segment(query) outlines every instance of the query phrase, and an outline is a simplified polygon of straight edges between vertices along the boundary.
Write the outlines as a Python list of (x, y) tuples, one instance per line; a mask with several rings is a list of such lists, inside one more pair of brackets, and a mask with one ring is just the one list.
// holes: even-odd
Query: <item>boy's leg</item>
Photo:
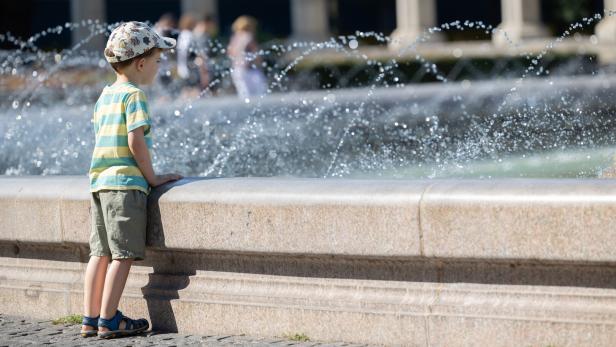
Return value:
[[(120, 259), (112, 261), (106, 276), (102, 298), (101, 317), (107, 319), (113, 318), (118, 308), (119, 302), (125, 286), (126, 282), (133, 260), (134, 259)], [(121, 320), (119, 329), (123, 329), (125, 326), (125, 322)], [(99, 327), (99, 331), (107, 331), (108, 329), (104, 327)]]
[[(106, 275), (102, 298), (102, 303), (100, 316), (104, 319), (111, 319), (115, 316), (133, 261), (145, 259), (145, 250), (147, 215), (146, 216), (147, 198), (145, 193), (135, 190), (127, 190), (125, 191), (108, 191), (101, 195), (101, 202), (104, 207), (106, 219), (105, 223), (108, 235), (108, 241), (113, 259)], [(126, 322), (122, 320), (118, 328), (121, 330), (125, 328)], [(99, 327), (99, 332), (110, 330), (104, 327)]]
[[(102, 208), (99, 193), (97, 192), (91, 194), (91, 222), (92, 226), (89, 243), (90, 247), (90, 258), (86, 270), (84, 278), (84, 316), (92, 318), (96, 318), (100, 312), (103, 288), (108, 264), (110, 260), (111, 252), (108, 245), (106, 228), (104, 221), (104, 212)], [(97, 329), (88, 325), (82, 325), (82, 331), (87, 331)]]
[[(106, 256), (91, 256), (86, 269), (84, 284), (84, 315), (88, 317), (97, 317), (100, 313), (103, 289), (107, 267), (110, 257)], [(93, 330), (96, 328), (85, 325), (83, 325), (81, 330)]]

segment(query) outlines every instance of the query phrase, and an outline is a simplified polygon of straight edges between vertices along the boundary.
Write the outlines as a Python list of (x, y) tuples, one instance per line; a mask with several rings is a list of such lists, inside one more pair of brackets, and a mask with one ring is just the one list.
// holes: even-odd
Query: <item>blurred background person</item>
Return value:
[(192, 92), (188, 89), (193, 89), (199, 85), (199, 70), (195, 62), (197, 47), (193, 31), (196, 24), (195, 18), (190, 14), (185, 14), (180, 18), (179, 29), (180, 30), (177, 41), (177, 75), (181, 80), (181, 84), (185, 92)]
[[(154, 25), (154, 29), (156, 33), (163, 37), (171, 37), (177, 39), (177, 31), (176, 27), (177, 21), (175, 16), (171, 13), (164, 13)], [(172, 80), (171, 67), (172, 69), (171, 55), (169, 52), (165, 52), (161, 55), (160, 72), (157, 76), (162, 84), (166, 85), (170, 84)]]
[(176, 18), (172, 13), (164, 13), (155, 24), (154, 29), (159, 35), (163, 35), (167, 37), (177, 38), (176, 27), (177, 23)]
[(232, 25), (232, 29), (233, 33), (227, 49), (228, 55), (232, 62), (232, 70), (231, 74), (232, 80), (238, 94), (242, 98), (247, 98), (251, 96), (257, 96), (264, 95), (267, 91), (267, 84), (265, 76), (258, 66), (262, 63), (260, 57), (252, 55), (257, 53), (258, 47), (255, 37), (257, 28), (257, 22), (255, 18), (243, 15), (237, 18)]
[(201, 89), (207, 88), (214, 74), (214, 67), (213, 56), (211, 48), (212, 44), (211, 40), (218, 34), (218, 26), (217, 22), (213, 16), (208, 14), (204, 16), (204, 18), (196, 23), (193, 33), (197, 52), (197, 56), (195, 59), (195, 63), (198, 67), (199, 71), (199, 82)]

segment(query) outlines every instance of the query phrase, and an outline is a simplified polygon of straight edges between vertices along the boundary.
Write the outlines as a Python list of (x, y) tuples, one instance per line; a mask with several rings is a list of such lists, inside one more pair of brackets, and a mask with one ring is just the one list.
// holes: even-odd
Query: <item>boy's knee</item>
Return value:
[(100, 259), (111, 259), (111, 255), (97, 255), (99, 256), (94, 256)]
[(91, 255), (89, 259), (101, 262), (108, 262), (111, 260), (111, 256), (107, 255)]

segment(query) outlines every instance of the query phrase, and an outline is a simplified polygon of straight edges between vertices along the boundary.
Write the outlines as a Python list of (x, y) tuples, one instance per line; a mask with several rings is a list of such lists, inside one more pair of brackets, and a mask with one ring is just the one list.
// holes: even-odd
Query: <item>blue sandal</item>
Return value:
[[(118, 310), (112, 319), (105, 319), (100, 316), (98, 323), (98, 327), (106, 327), (110, 331), (100, 332), (97, 335), (101, 338), (108, 339), (112, 338), (130, 336), (138, 334), (148, 329), (150, 325), (146, 319), (140, 319), (134, 320), (123, 315), (121, 311)], [(125, 329), (119, 329), (119, 325), (123, 319), (126, 322)]]
[(90, 326), (94, 328), (93, 330), (81, 330), (80, 335), (85, 338), (96, 336), (98, 332), (97, 330), (98, 328), (98, 323), (100, 316), (93, 318), (85, 316), (83, 316), (82, 325), (85, 325)]

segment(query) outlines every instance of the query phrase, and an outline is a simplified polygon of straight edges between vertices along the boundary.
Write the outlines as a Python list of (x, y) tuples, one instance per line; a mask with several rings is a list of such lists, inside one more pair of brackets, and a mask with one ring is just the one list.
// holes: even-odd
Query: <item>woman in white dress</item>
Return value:
[(252, 55), (258, 51), (258, 47), (255, 38), (257, 22), (253, 17), (247, 16), (241, 16), (236, 19), (232, 25), (233, 34), (227, 49), (228, 55), (232, 61), (232, 68), (231, 77), (238, 94), (242, 98), (248, 98), (252, 96), (259, 96), (264, 95), (267, 91), (267, 82), (263, 73), (258, 67), (261, 62), (260, 58)]

